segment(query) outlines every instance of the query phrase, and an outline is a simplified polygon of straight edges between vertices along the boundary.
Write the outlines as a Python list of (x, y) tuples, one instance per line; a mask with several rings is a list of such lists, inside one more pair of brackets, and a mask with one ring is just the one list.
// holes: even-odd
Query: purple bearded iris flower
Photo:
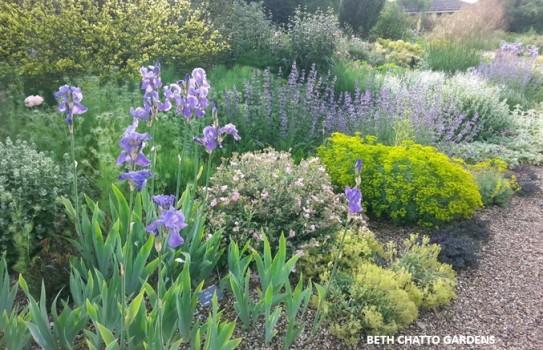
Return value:
[(355, 164), (355, 175), (356, 187), (359, 187), (361, 183), (361, 174), (363, 163), (361, 158), (358, 158)]
[(130, 171), (119, 175), (119, 181), (125, 181), (125, 180), (129, 181), (131, 191), (134, 191), (135, 188), (140, 193), (145, 185), (146, 185), (147, 179), (152, 177), (151, 171), (147, 170), (142, 170), (138, 171)]
[(228, 134), (233, 136), (236, 141), (239, 141), (241, 138), (238, 133), (236, 126), (230, 123), (219, 129), (219, 135), (221, 135)]
[(358, 158), (355, 164), (355, 169), (357, 172), (361, 172), (360, 171), (362, 167), (362, 159), (360, 158)]
[(163, 86), (160, 77), (160, 62), (157, 60), (155, 66), (141, 67), (140, 69), (140, 73), (142, 77), (142, 81), (141, 88), (144, 92), (143, 98), (144, 102), (144, 107), (131, 108), (131, 113), (134, 118), (140, 119), (145, 121), (152, 122), (153, 117), (156, 115), (157, 111), (166, 111), (171, 108), (171, 104), (169, 100), (164, 103), (160, 102), (158, 90)]
[(134, 118), (140, 120), (140, 119), (146, 121), (149, 117), (151, 114), (151, 109), (147, 106), (143, 106), (145, 107), (137, 107), (135, 110), (132, 106), (130, 109), (130, 112), (133, 117)]
[(199, 144), (205, 147), (206, 151), (211, 154), (217, 147), (222, 148), (222, 143), (223, 135), (228, 134), (233, 136), (236, 141), (239, 141), (241, 138), (238, 133), (236, 126), (230, 123), (222, 127), (219, 127), (218, 115), (217, 110), (215, 106), (213, 106), (213, 125), (207, 126), (203, 129), (203, 137), (199, 138), (194, 136), (193, 140)]
[(171, 84), (164, 88), (164, 92), (166, 99), (163, 107), (171, 108), (171, 104), (170, 101), (174, 101), (176, 105), (176, 113), (183, 115), (189, 122), (192, 120), (193, 116), (200, 118), (204, 117), (205, 111), (209, 104), (207, 97), (210, 87), (210, 85), (206, 79), (206, 72), (201, 68), (195, 68), (191, 75), (187, 75), (184, 80), (180, 80), (175, 84)]
[(121, 166), (125, 163), (129, 163), (132, 167), (135, 165), (143, 167), (149, 166), (151, 162), (142, 152), (146, 141), (150, 140), (151, 136), (147, 133), (142, 134), (135, 131), (138, 124), (137, 119), (134, 119), (134, 123), (127, 128), (124, 133), (123, 136), (119, 142), (119, 146), (123, 149), (117, 160), (117, 164)]
[(159, 218), (146, 227), (146, 231), (150, 233), (155, 235), (155, 236), (159, 234), (159, 227), (164, 227), (169, 234), (168, 239), (168, 245), (173, 248), (176, 248), (180, 246), (184, 243), (184, 239), (180, 235), (180, 230), (186, 227), (185, 218), (181, 210), (176, 210), (173, 208), (167, 210), (163, 210)]
[(83, 99), (83, 95), (81, 89), (77, 87), (73, 87), (68, 85), (65, 85), (60, 87), (58, 91), (53, 95), (59, 103), (57, 110), (59, 112), (66, 112), (66, 117), (65, 122), (71, 127), (73, 123), (73, 116), (82, 114), (86, 112), (87, 108), (80, 103)]
[(218, 135), (217, 128), (213, 126), (206, 126), (203, 130), (203, 137), (199, 138), (194, 136), (193, 140), (204, 147), (208, 153), (212, 153), (217, 147), (218, 143)]
[(140, 73), (142, 77), (142, 82), (141, 89), (147, 92), (155, 91), (159, 89), (162, 85), (160, 77), (160, 63), (157, 59), (155, 66), (148, 66), (147, 68), (143, 67), (140, 68)]
[(176, 198), (174, 195), (156, 195), (151, 197), (153, 201), (157, 206), (163, 210), (166, 210), (172, 208), (175, 202)]
[(352, 214), (356, 214), (362, 211), (361, 202), (361, 193), (359, 189), (355, 187), (351, 189), (349, 186), (345, 186), (345, 194), (347, 198), (348, 202), (348, 208), (350, 213)]

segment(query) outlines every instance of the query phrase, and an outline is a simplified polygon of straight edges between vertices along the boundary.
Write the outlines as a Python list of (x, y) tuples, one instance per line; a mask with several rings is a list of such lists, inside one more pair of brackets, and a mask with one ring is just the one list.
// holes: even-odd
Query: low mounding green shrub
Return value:
[[(391, 243), (385, 247), (378, 242), (370, 231), (365, 230), (355, 233), (348, 231), (345, 237), (344, 251), (338, 265), (338, 272), (331, 284), (329, 299), (325, 307), (331, 333), (350, 345), (355, 345), (360, 341), (361, 331), (370, 334), (393, 334), (418, 318), (420, 309), (431, 308), (448, 305), (455, 296), (454, 289), (456, 283), (455, 274), (451, 267), (438, 262), (439, 246), (429, 244), (427, 236), (421, 240), (415, 235), (405, 241), (402, 248), (398, 249)], [(297, 267), (306, 276), (322, 282), (329, 280), (329, 272), (337, 252), (337, 238), (342, 236), (343, 232), (336, 234), (336, 240), (332, 239), (318, 246), (308, 247), (298, 262)]]
[(492, 158), (468, 167), (474, 176), (482, 197), (483, 204), (486, 206), (491, 205), (506, 206), (510, 201), (515, 192), (519, 190), (519, 186), (516, 180), (516, 176), (512, 175), (509, 179), (506, 177), (507, 163), (497, 158)]
[(8, 138), (4, 143), (0, 142), (0, 252), (7, 252), (7, 261), (11, 266), (18, 258), (25, 259), (21, 263), (26, 264), (30, 255), (37, 246), (38, 242), (53, 232), (58, 232), (66, 225), (63, 207), (57, 200), (58, 196), (68, 195), (70, 188), (70, 181), (71, 177), (69, 167), (57, 164), (47, 153), (39, 152), (26, 142), (18, 140), (13, 142)]
[(319, 148), (318, 153), (326, 167), (334, 183), (341, 186), (354, 184), (354, 175), (351, 165), (360, 157), (364, 162), (361, 188), (364, 206), (369, 214), (379, 218), (389, 218), (398, 224), (410, 224), (414, 223), (425, 226), (435, 226), (452, 220), (470, 217), (482, 204), (481, 197), (473, 177), (470, 173), (454, 162), (443, 153), (437, 152), (435, 148), (412, 144), (397, 146), (387, 146), (376, 143), (376, 137), (368, 136), (364, 139), (359, 136), (349, 136), (339, 133), (333, 133), (326, 145)]
[(425, 236), (420, 240), (417, 235), (411, 235), (410, 238), (403, 242), (405, 252), (392, 264), (392, 268), (397, 271), (405, 270), (410, 273), (415, 283), (422, 291), (422, 296), (421, 307), (429, 309), (444, 305), (448, 305), (451, 299), (455, 297), (454, 289), (455, 283), (455, 275), (451, 265), (440, 263), (438, 259), (440, 252), (440, 247), (434, 244), (430, 244), (430, 238)]
[(385, 39), (379, 39), (375, 46), (375, 51), (382, 54), (385, 58), (385, 62), (390, 63), (394, 63), (403, 67), (413, 67), (417, 65), (421, 62), (424, 55), (424, 48), (417, 44), (413, 44), (400, 39), (396, 41)]
[(299, 165), (295, 165), (289, 153), (268, 149), (254, 153), (234, 154), (229, 163), (220, 165), (215, 174), (211, 177), (208, 192), (208, 227), (211, 232), (219, 228), (224, 228), (226, 244), (232, 239), (242, 244), (251, 239), (255, 245), (259, 245), (261, 238), (261, 231), (265, 233), (273, 247), (277, 246), (279, 236), (283, 231), (291, 249), (298, 247), (300, 244), (313, 238), (318, 238), (337, 229), (340, 217), (346, 214), (343, 195), (334, 195), (330, 179), (321, 163), (315, 158), (302, 161)]

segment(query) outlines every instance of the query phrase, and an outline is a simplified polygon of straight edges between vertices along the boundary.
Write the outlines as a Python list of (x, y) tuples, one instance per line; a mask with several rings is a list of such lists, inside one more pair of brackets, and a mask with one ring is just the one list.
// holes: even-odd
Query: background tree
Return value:
[(294, 12), (297, 6), (303, 5), (303, 0), (251, 0), (248, 2), (263, 2), (264, 7), (267, 12), (271, 13), (271, 17), (274, 22), (278, 23), (283, 24), (288, 22), (289, 18)]
[(340, 23), (343, 28), (350, 28), (357, 34), (364, 38), (368, 36), (372, 27), (376, 24), (380, 13), (384, 6), (386, 0), (342, 0), (339, 13), (339, 19)]
[(416, 11), (418, 19), (417, 20), (417, 31), (421, 32), (420, 31), (424, 29), (422, 25), (426, 12), (432, 4), (433, 0), (400, 0), (400, 5), (405, 9), (412, 11)]
[(509, 25), (509, 30), (515, 32), (523, 32), (528, 30), (531, 28), (535, 29), (538, 33), (543, 33), (543, 0), (506, 0), (505, 4), (506, 12), (506, 19)]
[(398, 40), (402, 39), (404, 40), (412, 38), (414, 34), (413, 29), (415, 25), (415, 21), (413, 17), (406, 13), (398, 3), (394, 1), (387, 1), (385, 6), (379, 17), (377, 22), (371, 31), (371, 37), (374, 39), (381, 38), (393, 40)]
[(303, 2), (303, 6), (306, 7), (309, 12), (314, 12), (318, 9), (325, 11), (329, 8), (330, 8), (336, 13), (338, 13), (340, 5), (341, 0), (304, 0)]

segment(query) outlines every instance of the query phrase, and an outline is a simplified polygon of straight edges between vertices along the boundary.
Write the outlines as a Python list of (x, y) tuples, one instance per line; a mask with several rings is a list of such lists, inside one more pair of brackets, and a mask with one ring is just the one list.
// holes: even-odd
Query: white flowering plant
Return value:
[(227, 245), (231, 239), (241, 244), (251, 239), (253, 246), (259, 246), (264, 233), (268, 238), (272, 247), (276, 247), (282, 231), (287, 239), (287, 245), (291, 252), (299, 248), (312, 239), (318, 240), (338, 228), (342, 217), (347, 217), (344, 194), (335, 194), (329, 176), (317, 157), (301, 161), (299, 165), (295, 164), (289, 153), (267, 149), (252, 153), (234, 154), (230, 162), (222, 164), (211, 178), (207, 194), (208, 200), (207, 220), (210, 233), (224, 227), (223, 243)]

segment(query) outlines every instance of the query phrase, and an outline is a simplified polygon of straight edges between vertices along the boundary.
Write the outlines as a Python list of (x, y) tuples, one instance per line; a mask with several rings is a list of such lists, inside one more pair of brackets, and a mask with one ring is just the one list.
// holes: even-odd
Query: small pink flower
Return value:
[(26, 106), (30, 108), (31, 107), (37, 106), (42, 104), (44, 100), (41, 96), (37, 95), (29, 95), (24, 101)]
[(239, 232), (240, 228), (239, 226), (235, 226), (232, 230), (234, 232)]
[(265, 190), (264, 189), (261, 193), (261, 197), (264, 199), (268, 198), (268, 194), (269, 195), (267, 191)]
[(217, 200), (215, 199), (213, 199), (210, 204), (210, 207), (215, 207), (217, 204)]
[(295, 254), (301, 257), (302, 257), (306, 254), (305, 253), (303, 249), (299, 249), (295, 251)]
[(296, 232), (292, 230), (290, 230), (289, 234), (289, 238), (294, 238), (296, 236)]
[(237, 190), (235, 191), (234, 191), (231, 197), (231, 200), (235, 202), (235, 201), (239, 200), (240, 196), (239, 192)]
[(252, 237), (256, 240), (263, 241), (263, 237), (262, 234), (260, 234), (255, 231), (254, 233), (253, 231)]
[(311, 225), (309, 229), (310, 232), (314, 232), (316, 230), (316, 226), (315, 225)]

